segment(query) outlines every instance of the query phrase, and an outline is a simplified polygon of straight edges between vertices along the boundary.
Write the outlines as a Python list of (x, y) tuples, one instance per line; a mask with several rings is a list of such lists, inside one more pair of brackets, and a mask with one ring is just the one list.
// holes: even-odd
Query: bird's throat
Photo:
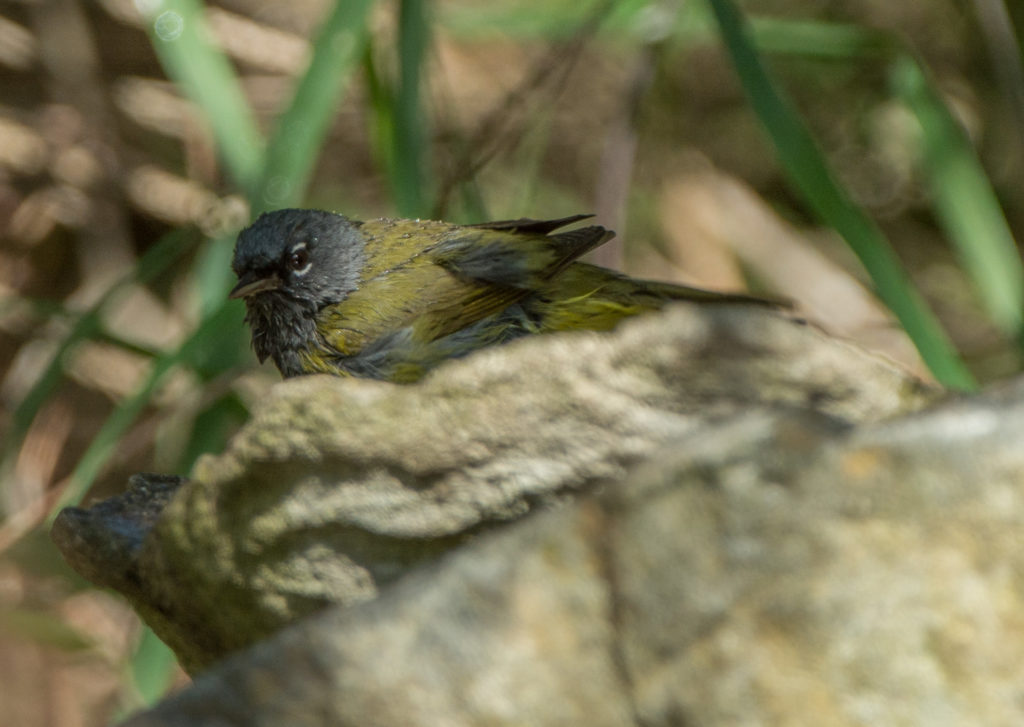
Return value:
[(261, 363), (271, 357), (282, 375), (287, 378), (304, 374), (300, 356), (317, 340), (315, 318), (316, 310), (312, 304), (303, 302), (277, 292), (266, 292), (246, 299), (247, 309), (246, 321), (251, 327), (253, 349)]

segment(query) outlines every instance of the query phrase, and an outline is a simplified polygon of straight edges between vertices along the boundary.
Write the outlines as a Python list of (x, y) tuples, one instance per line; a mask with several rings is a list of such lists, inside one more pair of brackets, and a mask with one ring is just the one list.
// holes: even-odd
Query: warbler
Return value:
[(626, 317), (660, 308), (673, 300), (775, 305), (769, 301), (744, 295), (717, 293), (684, 286), (635, 279), (576, 259), (615, 235), (600, 225), (555, 232), (590, 215), (579, 215), (550, 220), (521, 219), (469, 225), (406, 219), (353, 220), (339, 214), (313, 209), (286, 209), (263, 214), (238, 236), (232, 264), (239, 281), (229, 295), (245, 300), (254, 350), (261, 363), (271, 357), (284, 378), (317, 372), (412, 383), (442, 361), (531, 334), (582, 329), (609, 330)]

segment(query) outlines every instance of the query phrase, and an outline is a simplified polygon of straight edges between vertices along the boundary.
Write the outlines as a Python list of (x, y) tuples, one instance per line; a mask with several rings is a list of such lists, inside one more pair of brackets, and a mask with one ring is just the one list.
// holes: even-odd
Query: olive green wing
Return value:
[[(454, 229), (448, 237), (425, 255), (437, 266), (448, 274), (445, 282), (459, 294), (440, 299), (426, 310), (416, 323), (418, 335), (432, 339), (445, 336), (497, 313), (522, 300), (552, 279), (576, 258), (610, 238), (614, 233), (597, 226), (551, 235), (544, 233), (580, 218), (574, 217), (553, 221), (521, 220)], [(503, 229), (515, 225), (515, 231)]]
[(361, 273), (361, 285), (410, 263), (443, 242), (451, 232), (454, 226), (448, 223), (431, 221), (384, 218), (362, 222), (358, 228), (363, 238), (366, 261)]
[(559, 228), (592, 216), (576, 215), (552, 220), (516, 219), (461, 226), (440, 222), (417, 220), (381, 219), (360, 223), (360, 232), (365, 241), (366, 257), (361, 283), (366, 283), (425, 256), (450, 272), (465, 278), (529, 289), (556, 274), (568, 263), (613, 237), (614, 233), (597, 225), (557, 234), (548, 234)]
[(524, 297), (528, 291), (462, 277), (435, 262), (428, 255), (420, 255), (364, 281), (359, 288), (342, 301), (323, 310), (318, 317), (318, 332), (328, 346), (343, 355), (354, 355), (383, 338), (400, 334), (410, 342), (428, 342), (451, 333), (500, 311)]
[(546, 234), (542, 232), (524, 232), (525, 227), (517, 227), (514, 231), (503, 229), (507, 225), (525, 224), (527, 228), (543, 230), (573, 221), (579, 218), (565, 218), (565, 220), (547, 221), (522, 220), (487, 224), (501, 226), (497, 228), (486, 226), (464, 227), (430, 251), (431, 258), (439, 265), (460, 278), (523, 290), (534, 290), (556, 275), (574, 260), (611, 238), (615, 234), (598, 225), (556, 234)]
[(586, 216), (547, 221), (517, 220), (458, 227), (444, 223), (402, 220), (380, 220), (363, 224), (368, 259), (359, 288), (342, 302), (321, 313), (318, 331), (327, 344), (344, 355), (353, 355), (383, 337), (401, 332), (412, 342), (434, 341), (501, 311), (524, 298), (582, 254), (610, 238), (614, 234), (597, 225), (550, 236), (547, 232)]

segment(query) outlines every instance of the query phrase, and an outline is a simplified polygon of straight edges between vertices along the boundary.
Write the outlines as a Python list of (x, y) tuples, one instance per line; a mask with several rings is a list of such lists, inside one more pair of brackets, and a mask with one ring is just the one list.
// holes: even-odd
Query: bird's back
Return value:
[(560, 227), (583, 218), (578, 216), (559, 220), (514, 220), (462, 226), (439, 222), (382, 219), (357, 224), (365, 242), (366, 260), (358, 287), (343, 300), (317, 313), (317, 341), (301, 354), (305, 372), (324, 372), (397, 381), (413, 381), (446, 359), (536, 333), (575, 330), (609, 330), (625, 318), (660, 308), (672, 301), (765, 303), (750, 297), (715, 293), (671, 284), (637, 280), (576, 260), (613, 236), (612, 232), (596, 225), (558, 233)]

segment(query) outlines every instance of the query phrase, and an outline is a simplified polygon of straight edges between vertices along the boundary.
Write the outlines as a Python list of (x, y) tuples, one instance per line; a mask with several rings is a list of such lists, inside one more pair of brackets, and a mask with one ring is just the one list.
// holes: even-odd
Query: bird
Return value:
[(592, 215), (577, 215), (547, 220), (525, 218), (463, 225), (437, 221), (402, 219), (355, 220), (333, 212), (311, 209), (283, 209), (264, 213), (238, 235), (231, 265), (239, 280), (228, 297), (244, 299), (253, 348), (261, 364), (270, 357), (284, 378), (319, 373), (411, 384), (444, 361), (529, 335), (576, 330), (609, 330), (624, 319), (680, 301), (778, 306), (778, 302), (742, 294), (720, 293), (674, 284), (640, 280), (577, 259), (613, 237), (615, 233), (599, 225), (559, 231)]

